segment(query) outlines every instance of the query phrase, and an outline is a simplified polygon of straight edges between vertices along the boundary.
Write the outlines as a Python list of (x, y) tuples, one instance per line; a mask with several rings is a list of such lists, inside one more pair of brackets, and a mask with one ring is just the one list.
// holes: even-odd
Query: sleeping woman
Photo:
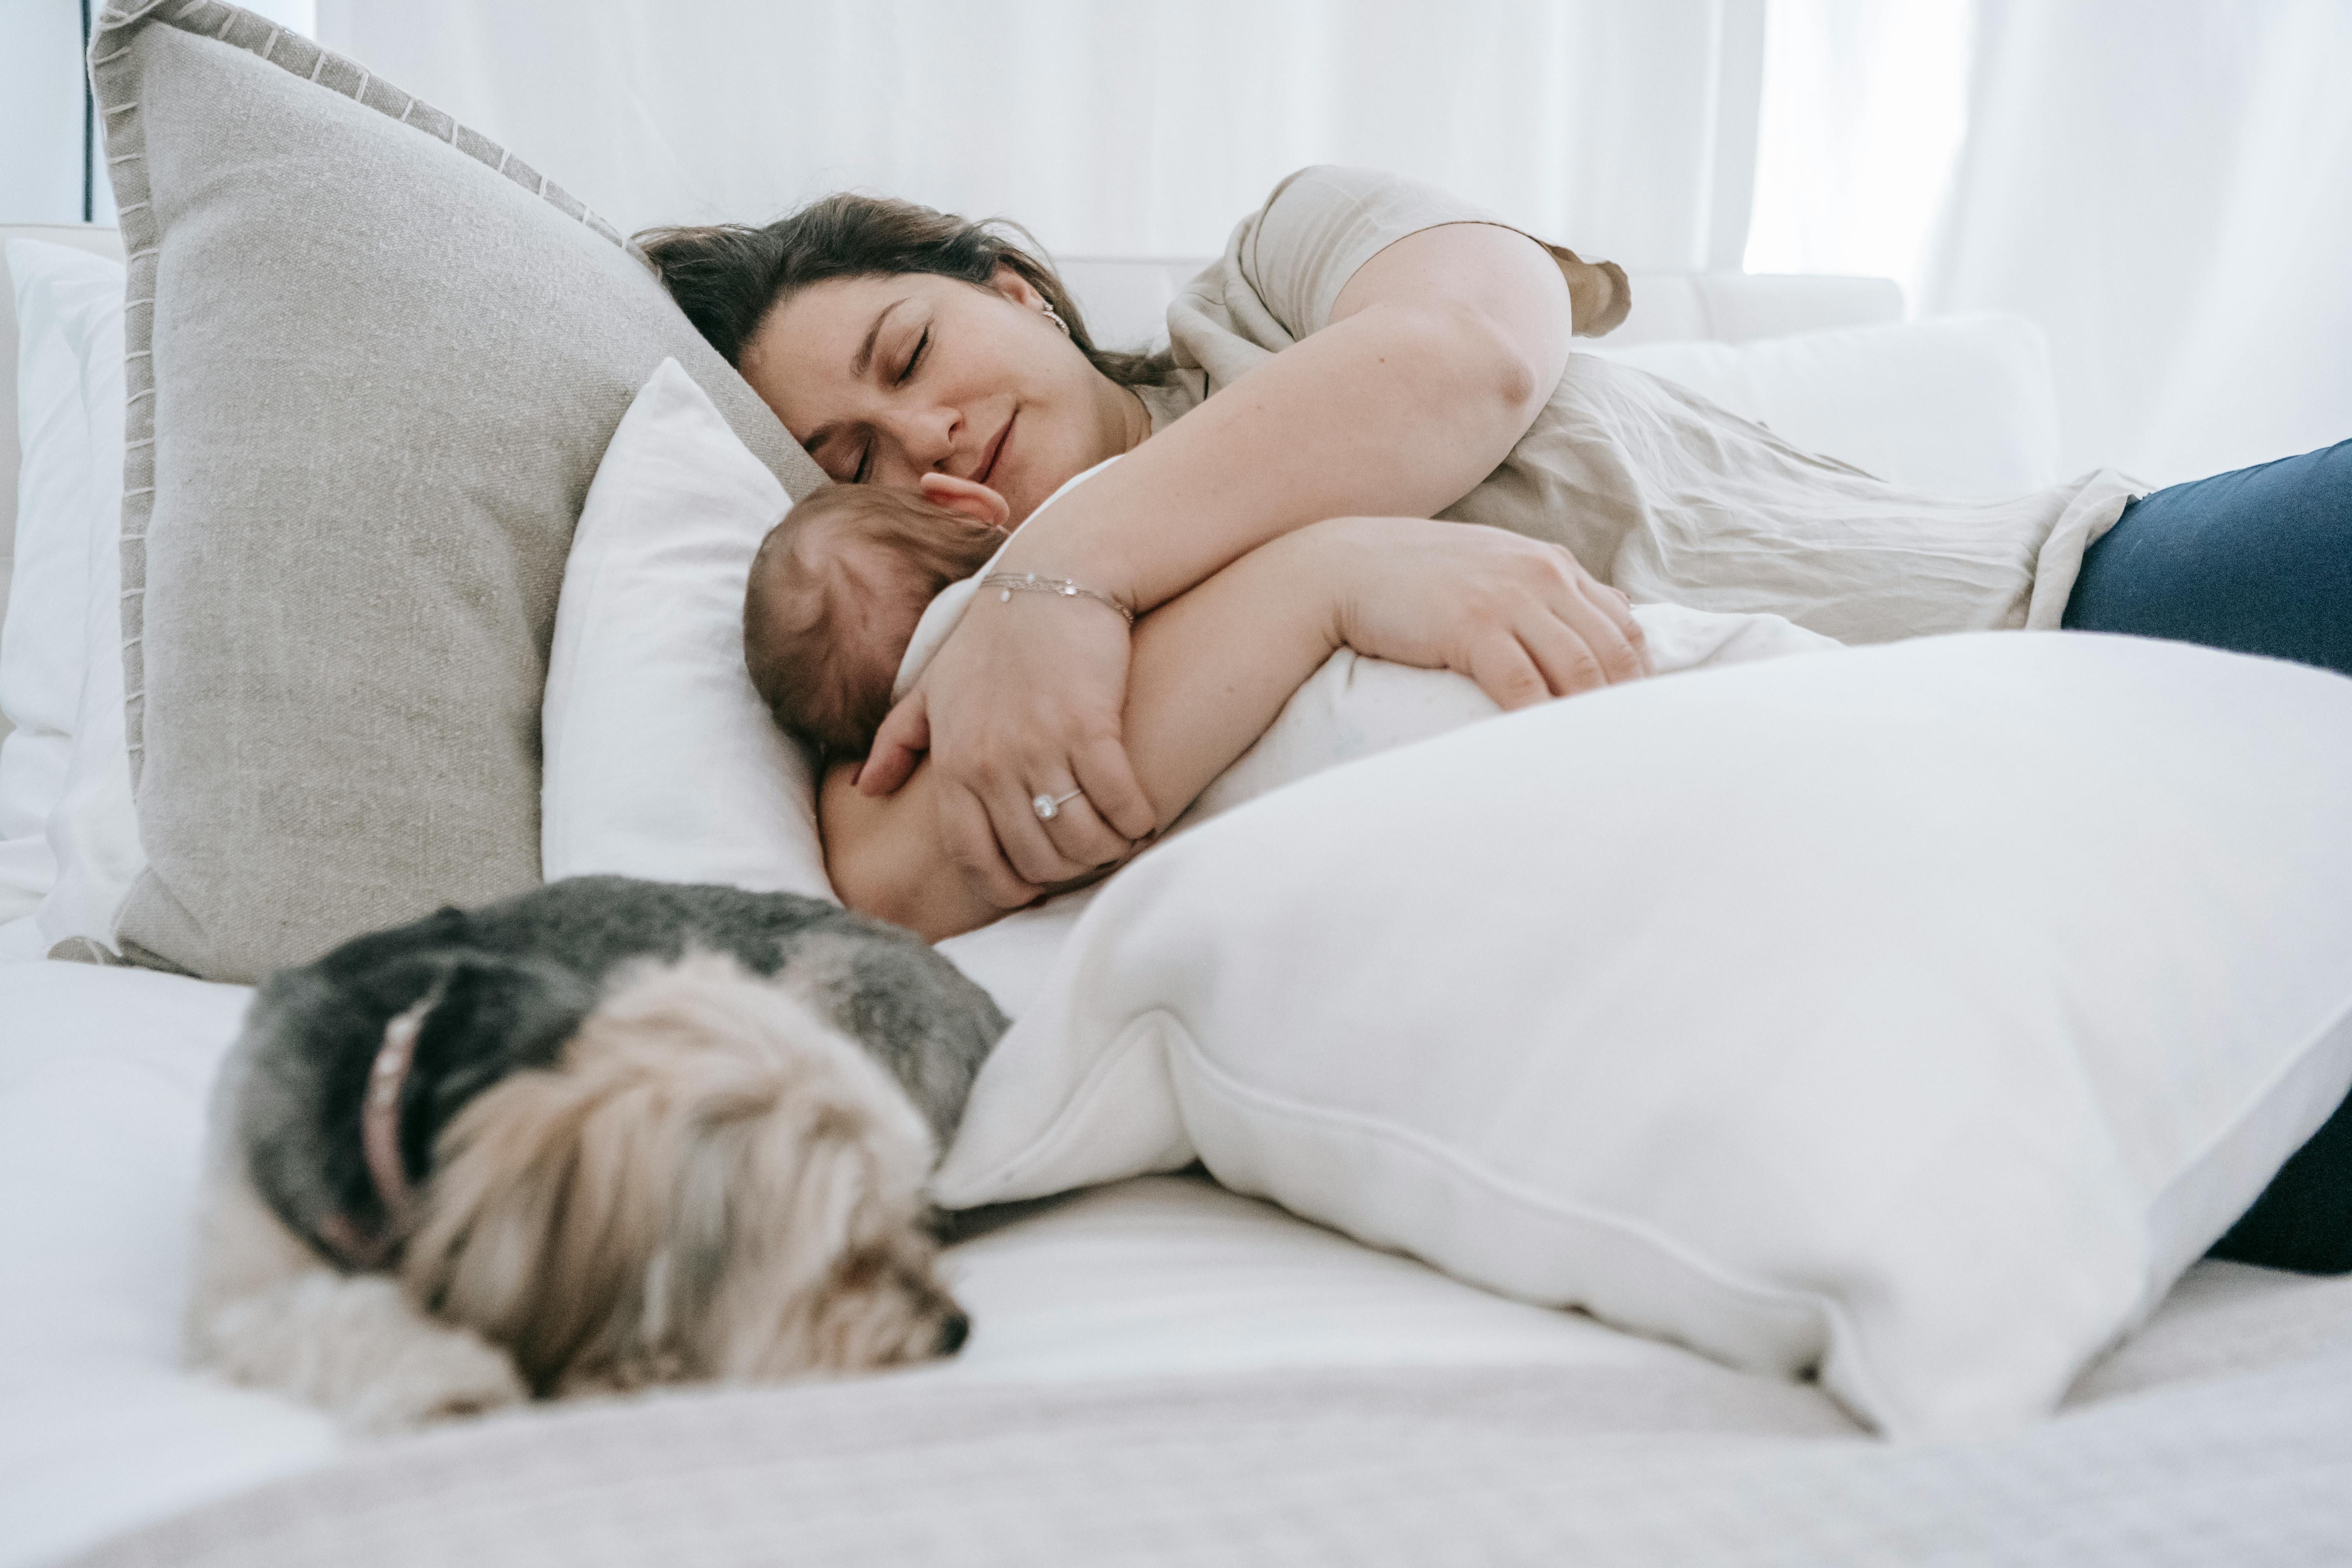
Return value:
[[(1627, 366), (1569, 351), (1572, 335), (1606, 330), (1628, 304), (1622, 273), (1518, 233), (1441, 191), (1385, 173), (1319, 167), (1286, 178), (1170, 310), (1171, 351), (1152, 357), (1100, 351), (1051, 268), (997, 230), (906, 203), (835, 195), (765, 227), (726, 226), (648, 234), (644, 246), (680, 306), (833, 478), (918, 492), (934, 473), (990, 486), (1019, 522), (1075, 476), (1126, 454), (1014, 537), (993, 569), (1079, 584), (1081, 603), (1029, 595), (961, 619), (886, 721), (854, 787), (867, 804), (929, 816), (930, 877), (961, 883), (961, 898), (1008, 910), (1123, 858), (1160, 824), (1128, 731), (1130, 662), (1149, 642), (1093, 595), (1144, 618), (1242, 561), (1341, 608), (1358, 649), (1469, 676), (1504, 708), (1638, 678), (1646, 668), (1628, 596), (1716, 612), (1769, 613), (1844, 643), (1970, 629), (2063, 626), (2181, 638), (2352, 671), (2352, 443), (2150, 494), (2105, 470), (2005, 502), (1956, 501), (1889, 486)], [(2305, 1203), (2335, 1217), (2332, 1262), (2352, 1268), (2352, 1115), (2339, 1110), (2224, 1247), (2256, 1261), (2310, 1262), (2309, 1226), (2258, 1224)]]

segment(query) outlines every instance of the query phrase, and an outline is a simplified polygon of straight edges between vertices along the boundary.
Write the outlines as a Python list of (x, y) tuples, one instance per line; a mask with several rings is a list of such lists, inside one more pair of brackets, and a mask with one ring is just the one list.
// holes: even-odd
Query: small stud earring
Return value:
[(1055, 310), (1049, 302), (1042, 302), (1041, 307), (1044, 315), (1067, 337), (1070, 335), (1070, 329), (1067, 323)]

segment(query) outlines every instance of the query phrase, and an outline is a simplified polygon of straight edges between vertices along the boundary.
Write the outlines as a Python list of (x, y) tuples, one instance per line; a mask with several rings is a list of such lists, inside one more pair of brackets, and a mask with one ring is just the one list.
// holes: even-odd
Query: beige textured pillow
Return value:
[(123, 565), (127, 730), (149, 866), (117, 922), (126, 955), (219, 980), (246, 980), (438, 904), (492, 900), (539, 881), (539, 712), (559, 586), (572, 531), (604, 447), (636, 390), (665, 357), (675, 357), (794, 497), (822, 477), (744, 383), (702, 341), (617, 233), (535, 170), (357, 65), (220, 0), (161, 0), (102, 14), (90, 53), (129, 265), (129, 408)]

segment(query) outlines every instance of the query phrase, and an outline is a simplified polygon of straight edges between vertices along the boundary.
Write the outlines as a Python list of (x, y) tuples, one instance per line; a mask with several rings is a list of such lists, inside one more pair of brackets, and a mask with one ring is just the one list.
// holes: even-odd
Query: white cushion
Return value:
[(18, 324), (17, 402), (21, 443), (15, 567), (0, 652), (0, 706), (15, 727), (0, 752), (0, 954), (27, 957), (74, 936), (110, 942), (114, 913), (142, 863), (123, 736), (119, 530), (123, 471), (123, 268), (78, 249), (17, 238), (6, 246)]
[[(81, 681), (86, 644), (91, 517), (109, 500), (95, 483), (103, 410), (115, 407), (115, 498), (119, 501), (121, 268), (63, 247), (14, 239), (5, 247), (19, 325), (16, 363), (5, 368), (16, 381), (22, 457), (8, 616), (0, 626), (0, 711), (13, 728), (0, 746), (0, 921), (29, 914), (55, 880), (44, 826), (63, 789)], [(104, 396), (110, 370), (112, 397)]]
[(751, 562), (761, 539), (791, 504), (781, 482), (738, 438), (704, 392), (675, 360), (665, 360), (638, 393), (615, 431), (592, 484), (565, 567), (543, 703), (542, 868), (547, 879), (597, 872), (832, 897), (816, 832), (810, 764), (772, 722), (746, 670), (741, 644), (742, 606)]
[(1898, 485), (1937, 495), (1993, 498), (2021, 494), (2048, 486), (2059, 479), (2056, 409), (2046, 341), (2032, 322), (2011, 316), (1975, 316), (1816, 332), (1744, 342), (1689, 342), (1613, 347), (1606, 342), (1579, 348), (1653, 373), (1772, 429), (1797, 447), (1834, 456)]
[(1283, 789), (1145, 856), (1101, 891), (982, 1074), (933, 1191), (951, 1207), (1020, 1198), (1202, 1159), (1223, 1183), (1509, 1294), (1676, 1340), (1748, 1370), (1818, 1374), (1854, 1413), (1895, 1436), (1962, 1435), (2038, 1416), (2225, 1229), (2352, 1083), (2352, 680), (2310, 668), (2168, 643), (2002, 632), (1739, 666), (1609, 690), (1497, 719)]
[[(806, 755), (777, 729), (748, 678), (741, 648), (742, 605), (752, 553), (788, 504), (782, 488), (751, 454), (688, 375), (666, 362), (641, 390), (614, 433), (591, 489), (566, 565), (543, 706), (542, 870), (547, 879), (602, 872), (833, 898), (815, 825), (814, 781)], [(1024, 1007), (1092, 890), (1082, 890), (939, 946), (1011, 1016)]]
[(121, 551), (110, 525), (92, 540), (88, 645), (77, 723), (64, 789), (46, 829), (58, 868), (57, 880), (34, 916), (46, 952), (78, 940), (112, 950), (119, 913), (145, 864), (125, 738), (122, 637), (119, 620)]

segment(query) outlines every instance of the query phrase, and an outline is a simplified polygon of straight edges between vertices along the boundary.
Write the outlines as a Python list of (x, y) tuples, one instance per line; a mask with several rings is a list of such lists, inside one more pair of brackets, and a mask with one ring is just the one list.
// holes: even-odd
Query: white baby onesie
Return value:
[[(1343, 763), (1462, 727), (1502, 711), (1468, 677), (1407, 666), (1341, 649), (1303, 684), (1252, 747), (1207, 786), (1172, 827), (1181, 829), (1289, 783)], [(1654, 674), (1666, 675), (1717, 665), (1839, 648), (1842, 645), (1775, 615), (1708, 613), (1669, 605), (1643, 605), (1634, 607)], [(982, 578), (996, 567), (994, 556), (980, 572), (942, 590), (926, 609), (904, 655), (894, 686), (893, 701), (904, 698), (968, 607)], [(1087, 470), (1057, 489), (1033, 517), (1117, 458)]]

